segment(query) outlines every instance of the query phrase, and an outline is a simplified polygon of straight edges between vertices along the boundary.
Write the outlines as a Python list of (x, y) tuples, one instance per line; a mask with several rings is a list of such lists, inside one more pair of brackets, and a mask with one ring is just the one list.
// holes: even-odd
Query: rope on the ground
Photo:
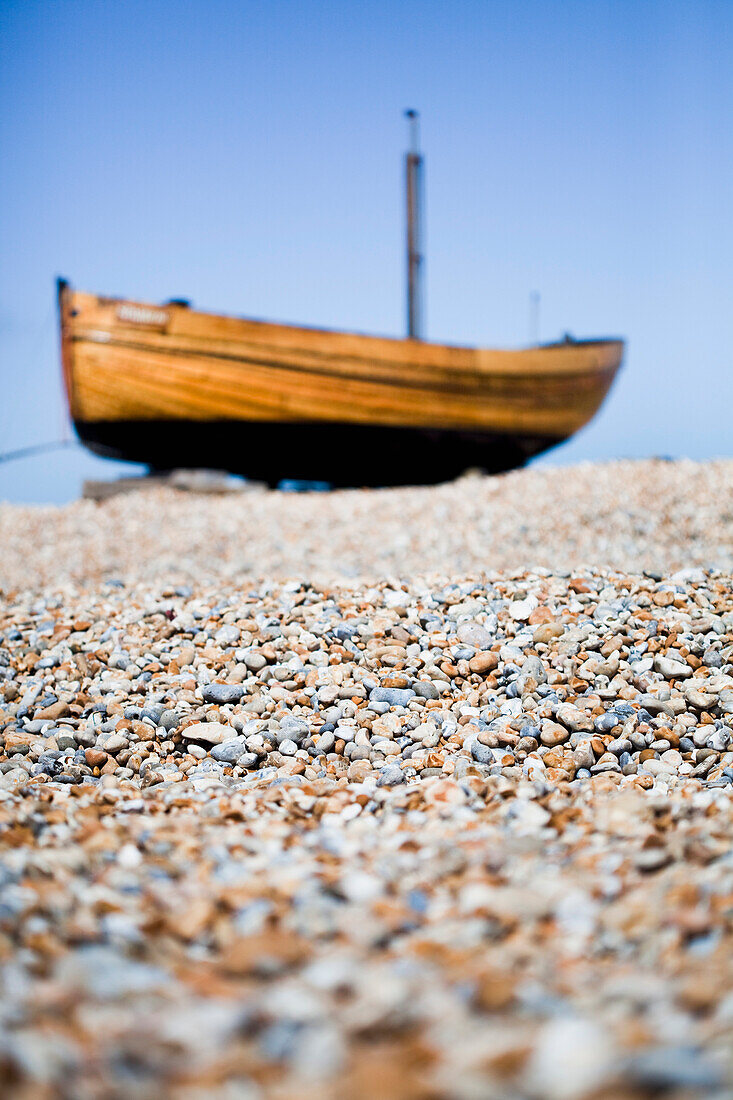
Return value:
[(74, 444), (76, 440), (70, 439), (65, 439), (30, 446), (12, 451), (0, 453), (0, 463), (3, 463), (32, 456), (41, 453), (65, 448)]

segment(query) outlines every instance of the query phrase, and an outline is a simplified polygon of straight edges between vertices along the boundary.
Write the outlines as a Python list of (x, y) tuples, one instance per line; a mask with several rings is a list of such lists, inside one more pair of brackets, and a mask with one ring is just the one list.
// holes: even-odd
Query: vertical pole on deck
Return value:
[(417, 111), (412, 109), (405, 112), (410, 128), (410, 147), (406, 155), (406, 196), (407, 250), (407, 333), (409, 338), (418, 339), (422, 338), (422, 268), (423, 258), (421, 248), (421, 214), (423, 158), (419, 150), (419, 116)]

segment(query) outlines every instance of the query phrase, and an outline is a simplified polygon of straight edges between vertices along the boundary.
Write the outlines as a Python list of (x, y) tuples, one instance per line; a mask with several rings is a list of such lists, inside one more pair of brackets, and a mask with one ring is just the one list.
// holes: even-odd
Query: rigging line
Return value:
[(3, 453), (0, 453), (0, 463), (3, 463), (28, 457), (38, 454), (68, 447), (74, 445), (76, 441), (73, 439), (63, 439), (34, 445)]

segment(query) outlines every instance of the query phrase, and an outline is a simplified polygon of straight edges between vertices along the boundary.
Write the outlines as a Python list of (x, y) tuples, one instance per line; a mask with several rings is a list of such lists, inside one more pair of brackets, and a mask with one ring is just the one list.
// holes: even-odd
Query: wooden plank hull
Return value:
[(153, 306), (76, 292), (60, 284), (62, 359), (71, 416), (80, 439), (96, 452), (157, 467), (206, 465), (276, 482), (282, 478), (329, 481), (336, 484), (381, 484), (442, 480), (473, 464), (493, 471), (511, 468), (574, 433), (594, 415), (613, 381), (624, 351), (621, 340), (587, 341), (511, 351), (493, 351), (340, 333), (204, 314), (177, 304)]

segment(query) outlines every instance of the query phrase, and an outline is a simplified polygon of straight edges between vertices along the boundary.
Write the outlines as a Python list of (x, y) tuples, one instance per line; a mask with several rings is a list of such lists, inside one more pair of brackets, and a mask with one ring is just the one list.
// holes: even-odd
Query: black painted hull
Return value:
[(338, 487), (428, 484), (454, 479), (469, 468), (478, 468), (492, 474), (521, 466), (530, 458), (562, 442), (560, 438), (450, 430), (384, 427), (332, 423), (145, 420), (141, 421), (74, 422), (79, 439), (98, 456), (142, 463), (154, 470), (197, 467), (224, 470), (275, 486), (283, 480), (322, 481)]

